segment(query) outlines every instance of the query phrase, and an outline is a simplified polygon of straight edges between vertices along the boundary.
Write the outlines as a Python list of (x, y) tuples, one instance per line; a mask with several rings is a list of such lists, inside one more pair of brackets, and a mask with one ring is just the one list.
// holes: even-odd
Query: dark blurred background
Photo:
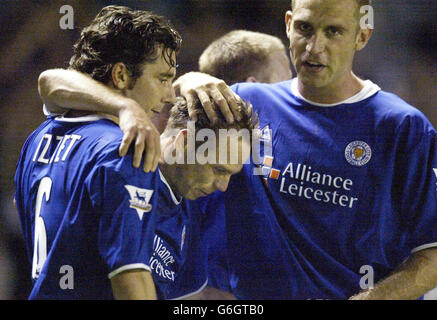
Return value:
[[(125, 5), (139, 9), (147, 9), (166, 16), (183, 36), (183, 46), (178, 58), (179, 74), (197, 69), (197, 58), (211, 41), (233, 29), (245, 29), (267, 33), (280, 37), (288, 47), (285, 31), (284, 15), (290, 6), (290, 0), (198, 0), (105, 1), (101, 0), (83, 1), (10, 1), (0, 0), (0, 33), (2, 45), (0, 49), (0, 79), (1, 83), (0, 106), (0, 215), (0, 299), (26, 299), (30, 289), (30, 264), (27, 260), (18, 218), (12, 203), (14, 189), (13, 177), (20, 150), (26, 138), (44, 119), (37, 89), (38, 75), (47, 68), (66, 67), (72, 52), (71, 48), (82, 27), (88, 24), (103, 6), (111, 4)], [(437, 126), (437, 112), (435, 104), (437, 96), (437, 0), (375, 0), (374, 4), (375, 14), (375, 29), (373, 37), (364, 51), (358, 53), (355, 62), (355, 70), (358, 75), (376, 82), (383, 90), (392, 91), (411, 104), (423, 111), (435, 126)], [(62, 16), (59, 9), (64, 5), (70, 5), (74, 10), (74, 30), (61, 30), (59, 22)]]

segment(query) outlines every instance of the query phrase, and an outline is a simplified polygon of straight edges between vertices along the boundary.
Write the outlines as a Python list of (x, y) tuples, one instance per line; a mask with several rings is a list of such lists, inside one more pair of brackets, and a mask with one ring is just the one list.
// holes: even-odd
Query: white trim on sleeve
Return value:
[(425, 244), (417, 247), (411, 250), (411, 254), (412, 254), (419, 251), (430, 248), (435, 247), (437, 247), (437, 242), (435, 242), (433, 243)]
[(191, 293), (189, 293), (185, 295), (175, 298), (169, 300), (179, 300), (184, 299), (188, 297), (192, 296), (200, 292), (206, 287), (208, 283), (208, 278), (201, 287), (197, 290)]
[(92, 115), (83, 116), (79, 117), (69, 117), (59, 116), (55, 118), (56, 121), (73, 123), (84, 122), (90, 122), (97, 121), (101, 119), (109, 119), (108, 117), (101, 115), (96, 114), (92, 114)]
[(150, 267), (142, 263), (135, 263), (133, 264), (125, 265), (109, 273), (108, 276), (109, 279), (113, 278), (113, 277), (122, 272), (127, 270), (138, 269), (144, 269), (148, 271), (151, 271)]

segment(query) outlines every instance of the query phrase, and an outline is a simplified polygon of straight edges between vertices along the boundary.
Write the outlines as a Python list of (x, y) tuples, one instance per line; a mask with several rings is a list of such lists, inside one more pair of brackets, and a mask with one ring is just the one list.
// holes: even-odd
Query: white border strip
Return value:
[(117, 275), (118, 274), (124, 271), (134, 269), (144, 269), (148, 271), (151, 271), (150, 267), (142, 263), (137, 263), (133, 264), (125, 265), (115, 270), (108, 274), (108, 278), (110, 279)]
[(435, 242), (433, 243), (425, 244), (417, 247), (411, 250), (411, 254), (412, 254), (419, 251), (430, 248), (435, 247), (437, 247), (437, 242)]
[(43, 104), (43, 114), (46, 116), (59, 116), (63, 114), (59, 113), (49, 112), (45, 104)]
[(71, 118), (60, 116), (55, 118), (56, 121), (67, 122), (75, 123), (78, 122), (89, 122), (96, 121), (102, 119), (107, 119), (106, 117), (99, 115), (88, 115), (90, 116), (76, 117), (69, 117)]
[(200, 292), (207, 286), (208, 280), (208, 278), (201, 287), (197, 290), (191, 293), (189, 293), (180, 297), (175, 298), (171, 299), (168, 300), (179, 300), (184, 299), (190, 296), (192, 296)]
[(179, 205), (181, 203), (182, 199), (182, 197), (178, 200), (173, 192), (173, 191), (169, 185), (167, 181), (159, 169), (158, 167), (158, 169), (160, 176), (161, 180), (162, 180), (169, 190), (170, 194), (172, 198), (172, 199), (176, 205)]

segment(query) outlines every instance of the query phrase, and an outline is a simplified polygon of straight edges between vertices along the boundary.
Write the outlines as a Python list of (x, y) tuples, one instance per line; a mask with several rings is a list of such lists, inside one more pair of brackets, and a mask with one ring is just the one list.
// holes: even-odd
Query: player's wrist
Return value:
[(138, 112), (141, 113), (145, 112), (138, 103), (134, 100), (129, 98), (124, 97), (119, 100), (119, 102), (116, 107), (113, 111), (113, 115), (120, 117), (123, 114), (127, 112), (130, 113), (137, 114)]

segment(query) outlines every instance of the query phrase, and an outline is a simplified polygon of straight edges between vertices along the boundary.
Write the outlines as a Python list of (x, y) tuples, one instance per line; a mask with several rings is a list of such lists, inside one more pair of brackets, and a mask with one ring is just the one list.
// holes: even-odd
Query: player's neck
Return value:
[(174, 194), (179, 196), (179, 193), (177, 189), (177, 185), (175, 182), (180, 172), (178, 172), (178, 167), (177, 163), (169, 164), (165, 161), (168, 154), (173, 152), (173, 141), (172, 136), (168, 136), (165, 132), (161, 134), (160, 138), (161, 156), (159, 162), (159, 169), (168, 183)]
[(299, 79), (298, 82), (298, 89), (300, 94), (306, 99), (316, 103), (325, 104), (333, 104), (338, 103), (347, 99), (355, 95), (363, 89), (364, 85), (364, 81), (360, 79), (352, 73), (350, 75), (341, 81), (336, 84), (332, 86), (328, 86), (320, 88), (313, 87), (304, 85)]
[(177, 165), (170, 165), (164, 162), (160, 161), (159, 165), (159, 169), (173, 192), (177, 197), (180, 197), (180, 193), (178, 191), (176, 187), (175, 178), (176, 180), (178, 176), (178, 172)]

